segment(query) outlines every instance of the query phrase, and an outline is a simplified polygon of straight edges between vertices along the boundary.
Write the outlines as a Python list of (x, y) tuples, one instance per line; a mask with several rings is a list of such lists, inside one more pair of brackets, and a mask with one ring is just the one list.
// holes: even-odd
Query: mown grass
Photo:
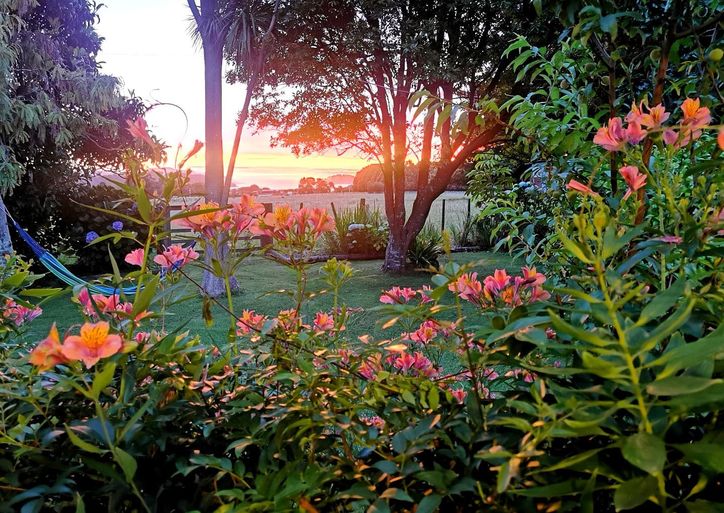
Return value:
[[(395, 276), (382, 273), (380, 260), (352, 262), (356, 274), (342, 290), (340, 301), (361, 310), (353, 315), (347, 325), (348, 337), (369, 334), (376, 338), (394, 335), (381, 329), (379, 313), (373, 310), (379, 303), (378, 299), (382, 291), (396, 285), (417, 288), (430, 283), (431, 274), (418, 272)], [(237, 277), (241, 290), (233, 297), (234, 311), (239, 314), (243, 309), (252, 309), (271, 316), (293, 305), (292, 299), (279, 291), (295, 289), (295, 275), (290, 269), (261, 257), (250, 257), (241, 267)], [(227, 339), (229, 317), (220, 306), (212, 305), (211, 312), (213, 321), (209, 326), (202, 317), (203, 297), (193, 284), (187, 282), (183, 293), (189, 298), (169, 307), (163, 319), (155, 319), (151, 321), (158, 327), (163, 322), (167, 331), (182, 328), (198, 335), (206, 342), (213, 345), (223, 345)], [(78, 305), (72, 302), (69, 292), (43, 304), (43, 314), (32, 323), (27, 334), (29, 340), (38, 340), (46, 336), (52, 323), (56, 322), (61, 333), (75, 324), (82, 322)], [(476, 262), (475, 270), (484, 276), (497, 268), (504, 268), (510, 271), (517, 267), (508, 255), (496, 253), (482, 252), (453, 254), (452, 259), (460, 264)], [(329, 310), (332, 306), (332, 294), (318, 294), (311, 298), (303, 310), (305, 321), (310, 322), (316, 311)], [(317, 292), (325, 288), (320, 272), (321, 264), (310, 265), (308, 291)], [(191, 278), (200, 278), (200, 269), (191, 270)], [(225, 304), (225, 298), (218, 299)]]

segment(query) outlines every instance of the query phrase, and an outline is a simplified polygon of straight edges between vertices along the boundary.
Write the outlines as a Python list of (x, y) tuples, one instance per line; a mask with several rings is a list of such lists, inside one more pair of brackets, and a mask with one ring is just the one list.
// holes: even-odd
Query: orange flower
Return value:
[(591, 188), (576, 180), (571, 180), (566, 187), (571, 190), (574, 190), (588, 196), (600, 196), (595, 192)]
[(665, 107), (661, 104), (654, 107), (649, 109), (649, 113), (642, 116), (639, 122), (643, 126), (650, 128), (655, 128), (659, 127), (670, 117), (669, 113), (665, 111)]
[(178, 166), (179, 169), (183, 168), (186, 162), (194, 155), (200, 151), (203, 146), (202, 142), (198, 140), (195, 140), (193, 148), (187, 153), (181, 161)]
[(593, 142), (607, 150), (613, 152), (622, 150), (624, 148), (627, 139), (626, 132), (623, 128), (621, 118), (615, 117), (610, 119), (608, 123), (599, 129), (594, 137)]
[(724, 128), (723, 128), (719, 131), (717, 139), (718, 145), (721, 150), (724, 150)]
[(53, 323), (48, 336), (37, 345), (31, 353), (29, 359), (30, 363), (38, 367), (40, 371), (46, 371), (58, 364), (65, 363), (69, 360), (61, 353), (62, 347), (60, 341), (59, 334), (55, 323)]
[(156, 144), (151, 138), (147, 130), (147, 125), (145, 119), (140, 117), (133, 121), (127, 120), (128, 130), (129, 132), (134, 138), (142, 140), (147, 143), (150, 147), (155, 148)]
[(310, 220), (313, 227), (313, 231), (316, 235), (320, 235), (321, 233), (333, 231), (335, 227), (334, 219), (329, 215), (325, 209), (321, 208), (316, 208), (311, 211)]
[(681, 109), (684, 115), (683, 123), (690, 124), (696, 127), (705, 126), (711, 122), (711, 115), (709, 109), (705, 107), (700, 107), (700, 99), (687, 98), (681, 105)]
[(105, 358), (113, 355), (119, 352), (123, 346), (121, 336), (114, 334), (109, 334), (109, 323), (102, 321), (94, 324), (90, 323), (86, 323), (81, 327), (79, 336), (70, 336), (65, 339), (62, 345), (62, 355), (69, 360), (78, 360), (83, 361), (87, 368), (90, 368), (98, 362), (101, 358)]
[(645, 116), (643, 109), (643, 101), (636, 105), (635, 101), (632, 105), (631, 110), (625, 117), (625, 121), (629, 123), (635, 122), (643, 125), (643, 120)]
[(635, 166), (624, 166), (618, 171), (624, 179), (629, 188), (622, 199), (625, 200), (635, 191), (639, 190), (646, 185), (647, 176), (639, 172), (638, 168)]

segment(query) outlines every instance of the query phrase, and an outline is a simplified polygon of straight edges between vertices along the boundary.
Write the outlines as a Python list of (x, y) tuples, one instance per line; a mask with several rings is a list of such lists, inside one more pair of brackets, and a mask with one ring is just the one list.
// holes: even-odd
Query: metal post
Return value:
[(471, 201), (469, 197), (467, 200), (467, 218), (469, 219), (471, 215)]
[(442, 206), (441, 225), (441, 230), (444, 230), (445, 228), (445, 218), (446, 204), (446, 200), (444, 199), (442, 199)]

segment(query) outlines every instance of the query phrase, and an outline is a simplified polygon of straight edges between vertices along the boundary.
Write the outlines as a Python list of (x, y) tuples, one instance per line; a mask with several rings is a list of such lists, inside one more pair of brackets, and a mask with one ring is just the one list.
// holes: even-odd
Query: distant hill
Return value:
[[(371, 164), (361, 169), (355, 176), (352, 186), (352, 191), (363, 192), (384, 192), (382, 167), (378, 164)], [(467, 184), (466, 174), (471, 169), (470, 165), (463, 166), (454, 173), (447, 190), (466, 190)], [(417, 166), (414, 164), (408, 164), (405, 169), (405, 190), (412, 191), (416, 190), (417, 184)], [(433, 177), (435, 172), (434, 167), (431, 171)]]
[(335, 174), (325, 178), (326, 180), (331, 182), (337, 187), (344, 187), (352, 185), (356, 176), (352, 174)]

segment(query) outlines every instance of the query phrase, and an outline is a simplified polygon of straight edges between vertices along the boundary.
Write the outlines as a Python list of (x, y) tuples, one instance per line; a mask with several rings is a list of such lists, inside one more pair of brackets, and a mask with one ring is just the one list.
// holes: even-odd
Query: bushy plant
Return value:
[(439, 258), (443, 253), (443, 234), (431, 224), (426, 224), (415, 239), (408, 250), (407, 257), (412, 265), (418, 269), (426, 269), (432, 267), (437, 267), (439, 264)]
[[(705, 134), (708, 112), (691, 100), (670, 124), (645, 131), (657, 147), (655, 172), (641, 164), (638, 147), (624, 137), (615, 147), (627, 164), (620, 173), (628, 189), (614, 196), (597, 187), (597, 175), (568, 180), (567, 186), (576, 214), (557, 218), (555, 229), (559, 245), (555, 280), (531, 266), (479, 276), (475, 264), (462, 267), (451, 262), (437, 269), (429, 287), (396, 287), (381, 291), (378, 314), (389, 334), (382, 339), (349, 337), (345, 328), (354, 312), (342, 298), (355, 277), (349, 263), (331, 260), (321, 267), (325, 290), (308, 291), (309, 265), (304, 257), (335, 224), (325, 211), (282, 207), (263, 215), (247, 197), (238, 209), (207, 204), (175, 215), (195, 228), (199, 249), (212, 250), (217, 238), (250, 232), (268, 235), (281, 264), (294, 269), (297, 283), (286, 293), (290, 307), (270, 316), (250, 308), (239, 312), (211, 298), (201, 315), (209, 315), (211, 303), (225, 310), (234, 326), (228, 343), (211, 346), (197, 334), (163, 331), (164, 308), (188, 295), (183, 289), (197, 286), (188, 266), (200, 266), (194, 246), (154, 247), (163, 234), (164, 204), (184, 179), (182, 173), (168, 175), (162, 196), (149, 198), (134, 166), (123, 189), (138, 204), (138, 215), (123, 217), (130, 224), (147, 227), (145, 240), (129, 229), (104, 237), (138, 241), (125, 260), (139, 270), (109, 277), (113, 283), (134, 282), (139, 292), (127, 297), (74, 293), (86, 322), (61, 331), (56, 325), (42, 342), (14, 344), (2, 355), (0, 449), (0, 500), (4, 509), (75, 511), (470, 511), (711, 511), (721, 507), (722, 431), (718, 414), (724, 401), (721, 260), (724, 204), (716, 175), (696, 172), (718, 159), (719, 151)], [(333, 307), (305, 317), (303, 307), (312, 294), (332, 294)], [(211, 260), (210, 269), (227, 281), (246, 250), (226, 262)], [(611, 121), (595, 138), (603, 145), (618, 136)], [(644, 196), (649, 213), (644, 222), (636, 222)], [(698, 155), (695, 165), (681, 156)]]
[(323, 239), (326, 251), (331, 255), (340, 254), (352, 254), (375, 255), (383, 254), (387, 244), (388, 236), (388, 227), (384, 215), (377, 209), (371, 209), (365, 205), (360, 204), (354, 207), (342, 209), (341, 211), (333, 210), (334, 222), (334, 231), (325, 234)]

